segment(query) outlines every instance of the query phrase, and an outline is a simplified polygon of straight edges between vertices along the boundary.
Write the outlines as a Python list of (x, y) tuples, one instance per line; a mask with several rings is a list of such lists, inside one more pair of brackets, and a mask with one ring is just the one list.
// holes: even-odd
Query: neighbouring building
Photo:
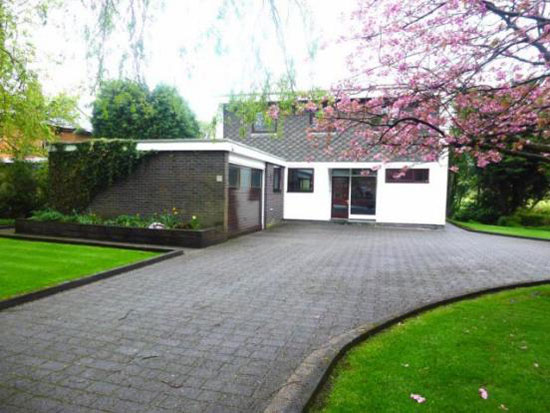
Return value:
[[(91, 132), (78, 128), (66, 125), (60, 126), (52, 124), (51, 127), (53, 129), (57, 142), (68, 143), (76, 143), (90, 140), (92, 136)], [(27, 161), (36, 162), (44, 162), (47, 160), (46, 156), (46, 149), (47, 141), (40, 141), (36, 143), (36, 149), (34, 154), (26, 158)], [(7, 163), (11, 162), (11, 158), (7, 144), (4, 139), (0, 138), (0, 163)]]
[[(338, 220), (361, 221), (388, 224), (407, 224), (431, 226), (444, 226), (445, 220), (448, 162), (445, 154), (436, 162), (421, 162), (413, 157), (383, 164), (372, 159), (357, 161), (342, 161), (318, 147), (326, 136), (318, 134), (319, 143), (306, 140), (306, 133), (310, 120), (309, 114), (291, 116), (286, 119), (283, 135), (279, 137), (259, 121), (243, 136), (239, 133), (240, 122), (232, 113), (224, 112), (223, 139), (203, 140), (198, 139), (139, 141), (136, 149), (142, 151), (155, 151), (155, 155), (143, 162), (132, 175), (96, 196), (90, 206), (90, 210), (104, 216), (139, 213), (143, 215), (167, 212), (177, 207), (185, 220), (197, 215), (204, 226), (216, 226), (224, 229), (230, 236), (258, 230), (285, 220), (306, 220), (323, 221)], [(334, 155), (347, 148), (348, 142), (345, 136), (334, 140), (333, 147)], [(396, 175), (405, 166), (409, 167), (404, 177), (397, 179)]]

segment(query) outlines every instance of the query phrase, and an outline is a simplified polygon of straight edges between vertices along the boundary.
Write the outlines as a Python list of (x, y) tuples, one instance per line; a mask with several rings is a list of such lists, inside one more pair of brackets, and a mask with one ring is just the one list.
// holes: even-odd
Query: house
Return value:
[[(65, 124), (61, 125), (52, 123), (50, 126), (55, 135), (55, 139), (57, 142), (68, 143), (74, 143), (83, 142), (91, 139), (91, 132)], [(32, 156), (27, 157), (26, 160), (32, 162), (44, 162), (48, 159), (45, 156), (45, 146), (47, 142), (41, 141), (36, 143), (36, 148)], [(4, 140), (0, 138), (0, 163), (7, 163), (11, 162), (11, 155), (7, 144)]]
[[(114, 216), (124, 214), (148, 214), (168, 212), (176, 208), (187, 221), (192, 215), (197, 216), (204, 227), (215, 226), (223, 229), (231, 236), (262, 229), (284, 220), (308, 220), (321, 221), (342, 220), (372, 222), (386, 224), (407, 224), (429, 226), (443, 226), (445, 222), (448, 160), (444, 154), (437, 162), (422, 162), (416, 159), (399, 159), (386, 164), (370, 159), (355, 161), (338, 160), (337, 153), (347, 147), (346, 137), (333, 141), (333, 155), (320, 148), (318, 142), (306, 140), (306, 131), (311, 121), (309, 114), (291, 116), (286, 119), (283, 136), (279, 137), (267, 126), (258, 121), (244, 137), (239, 133), (240, 123), (234, 114), (224, 112), (223, 139), (203, 140), (199, 139), (139, 141), (136, 148), (141, 151), (155, 151), (155, 155), (144, 161), (130, 177), (115, 184), (95, 197), (88, 209), (103, 216)], [(405, 165), (410, 167), (402, 178), (396, 177)], [(317, 137), (321, 141), (326, 137), (321, 134)]]

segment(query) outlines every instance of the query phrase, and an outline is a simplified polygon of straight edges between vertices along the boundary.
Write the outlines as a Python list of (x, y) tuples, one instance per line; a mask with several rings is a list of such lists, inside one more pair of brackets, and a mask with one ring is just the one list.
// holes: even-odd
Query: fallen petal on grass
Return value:
[(418, 403), (424, 403), (426, 400), (427, 399), (418, 394), (412, 394), (411, 392), (410, 398), (414, 400)]
[(488, 393), (486, 389), (482, 387), (480, 388), (479, 389), (479, 393), (481, 398), (486, 400), (487, 398), (488, 400)]

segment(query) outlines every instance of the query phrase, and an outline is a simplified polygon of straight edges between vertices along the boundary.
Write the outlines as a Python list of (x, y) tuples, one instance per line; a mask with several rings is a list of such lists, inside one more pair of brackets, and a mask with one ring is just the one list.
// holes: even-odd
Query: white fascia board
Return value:
[(317, 162), (305, 162), (287, 162), (286, 165), (289, 168), (317, 168), (340, 169), (350, 169), (369, 168), (375, 166), (380, 166), (382, 162)]
[(286, 162), (283, 158), (280, 158), (263, 151), (243, 145), (239, 143), (232, 142), (228, 142), (230, 148), (229, 152), (253, 159), (261, 160), (261, 161), (270, 163), (282, 166), (285, 166)]
[(228, 161), (230, 165), (231, 164), (248, 167), (256, 169), (265, 170), (265, 162), (258, 160), (254, 159), (234, 153), (229, 153)]
[(236, 142), (225, 140), (199, 140), (194, 139), (190, 140), (175, 140), (171, 141), (165, 140), (159, 140), (139, 141), (137, 144), (137, 150), (142, 151), (224, 151), (242, 156), (254, 160), (271, 163), (283, 166), (286, 164), (285, 160), (267, 153)]
[(166, 151), (221, 151), (226, 150), (224, 146), (225, 141), (211, 140), (200, 140), (158, 140), (138, 141), (137, 146), (137, 151), (159, 151), (157, 152)]
[(375, 166), (382, 168), (402, 168), (406, 166), (412, 168), (417, 168), (435, 166), (447, 166), (448, 158), (447, 156), (442, 156), (439, 161), (430, 162), (412, 161), (393, 161), (384, 163), (379, 161), (366, 162), (360, 161), (346, 161), (324, 162), (310, 161), (312, 162), (298, 162), (292, 161), (286, 162), (286, 166), (290, 168), (313, 168), (317, 167), (333, 169), (352, 169), (371, 168)]

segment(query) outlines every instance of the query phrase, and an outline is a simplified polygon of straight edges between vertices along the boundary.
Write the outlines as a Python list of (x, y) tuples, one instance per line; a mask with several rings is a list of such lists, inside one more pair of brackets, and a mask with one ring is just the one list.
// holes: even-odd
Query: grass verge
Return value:
[(457, 225), (478, 231), (487, 233), (491, 233), (527, 237), (543, 239), (550, 239), (550, 230), (533, 228), (519, 227), (509, 227), (483, 224), (471, 221), (467, 222), (457, 221), (451, 220), (451, 222)]
[(31, 292), (96, 273), (156, 256), (159, 253), (153, 252), (103, 247), (54, 243), (0, 238), (0, 300)]
[[(513, 290), (464, 301), (433, 310), (395, 326), (371, 338), (349, 351), (336, 366), (324, 387), (310, 408), (309, 412), (400, 412), (405, 411), (444, 412), (491, 412), (500, 411), (547, 412), (550, 405), (550, 353), (548, 346), (550, 339), (550, 286), (538, 286)], [(410, 398), (410, 394), (419, 394), (427, 399), (422, 405)], [(479, 388), (487, 389), (488, 399), (480, 398)]]
[(13, 226), (15, 224), (15, 220), (13, 219), (0, 218), (0, 227), (3, 226)]

